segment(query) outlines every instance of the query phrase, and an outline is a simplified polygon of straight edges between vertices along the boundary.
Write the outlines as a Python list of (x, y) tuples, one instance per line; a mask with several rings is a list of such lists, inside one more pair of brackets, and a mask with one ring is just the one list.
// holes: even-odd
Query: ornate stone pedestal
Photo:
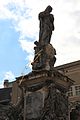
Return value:
[(19, 79), (19, 86), (23, 89), (24, 93), (24, 110), (23, 117), (24, 115), (24, 120), (68, 120), (68, 98), (66, 93), (68, 89), (73, 82), (73, 81), (66, 76), (63, 75), (54, 69), (49, 71), (45, 70), (33, 71), (27, 75), (23, 76), (17, 78), (18, 81)]

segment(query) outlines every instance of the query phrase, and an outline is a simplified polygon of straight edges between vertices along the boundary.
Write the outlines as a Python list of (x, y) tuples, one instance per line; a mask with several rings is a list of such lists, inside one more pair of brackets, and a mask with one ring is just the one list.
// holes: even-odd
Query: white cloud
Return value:
[(1, 82), (0, 87), (1, 88), (3, 88), (3, 84)]
[(16, 79), (15, 78), (15, 77), (13, 73), (11, 72), (13, 71), (8, 71), (4, 73), (4, 80), (7, 79), (11, 81)]
[(34, 50), (33, 51), (34, 47), (34, 46), (33, 42), (24, 40), (19, 40), (21, 47), (23, 50), (24, 51), (28, 52), (27, 53), (27, 57), (26, 58), (29, 62), (33, 61), (33, 56)]
[(1, 88), (5, 87), (3, 86), (4, 80), (7, 80), (5, 79), (9, 80), (9, 82), (16, 80), (15, 79), (15, 75), (11, 72), (13, 71), (6, 71), (8, 72), (4, 72), (3, 75), (3, 79), (0, 83), (0, 88)]
[(24, 40), (19, 40), (21, 46), (24, 52), (25, 51), (28, 53), (32, 53), (33, 52), (33, 48), (34, 46), (33, 42)]

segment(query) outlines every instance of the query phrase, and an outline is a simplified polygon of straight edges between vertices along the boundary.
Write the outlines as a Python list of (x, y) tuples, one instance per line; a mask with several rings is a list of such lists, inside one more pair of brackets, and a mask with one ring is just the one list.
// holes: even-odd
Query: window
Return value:
[(75, 86), (76, 95), (80, 96), (80, 86)]
[(71, 86), (68, 92), (68, 95), (69, 97), (74, 95), (73, 94), (72, 88)]

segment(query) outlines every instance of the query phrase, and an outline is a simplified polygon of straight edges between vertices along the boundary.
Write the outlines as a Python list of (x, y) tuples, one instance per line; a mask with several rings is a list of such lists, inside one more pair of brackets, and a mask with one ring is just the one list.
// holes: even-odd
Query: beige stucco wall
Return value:
[(66, 64), (59, 66), (56, 67), (56, 69), (60, 71), (64, 74), (70, 78), (75, 81), (75, 84), (80, 84), (80, 61), (75, 61), (77, 62), (74, 62)]
[(60, 71), (60, 73), (61, 71), (63, 75), (64, 74), (70, 78), (75, 81), (73, 86), (72, 87), (73, 92), (73, 96), (71, 96), (69, 97), (69, 101), (72, 102), (80, 101), (80, 95), (76, 95), (75, 85), (76, 86), (80, 86), (80, 60), (78, 61), (77, 61), (63, 65), (59, 66), (56, 67), (56, 69)]

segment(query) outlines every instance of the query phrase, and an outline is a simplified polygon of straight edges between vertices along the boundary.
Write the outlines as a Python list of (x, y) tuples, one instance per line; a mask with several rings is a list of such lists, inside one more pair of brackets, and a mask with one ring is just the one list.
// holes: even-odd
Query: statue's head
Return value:
[(44, 9), (49, 12), (53, 11), (52, 10), (52, 7), (50, 5), (46, 7), (48, 8)]

